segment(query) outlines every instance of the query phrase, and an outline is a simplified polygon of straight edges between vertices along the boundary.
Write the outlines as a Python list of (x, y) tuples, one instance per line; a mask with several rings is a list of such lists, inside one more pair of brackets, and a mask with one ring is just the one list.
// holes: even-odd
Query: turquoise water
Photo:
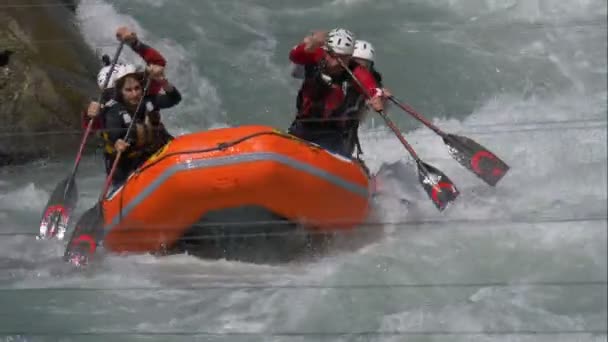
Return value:
[[(0, 282), (0, 333), (6, 341), (106, 341), (108, 332), (113, 340), (240, 341), (606, 341), (607, 213), (606, 82), (606, 1), (484, 1), (480, 0), (420, 1), (233, 1), (83, 0), (77, 11), (78, 24), (91, 46), (101, 53), (113, 53), (115, 28), (123, 23), (135, 28), (142, 40), (159, 49), (169, 60), (168, 75), (185, 95), (182, 104), (163, 113), (168, 128), (177, 134), (218, 127), (257, 123), (286, 128), (293, 117), (298, 82), (289, 76), (288, 50), (312, 29), (345, 26), (375, 45), (378, 55), (377, 65), (392, 92), (445, 130), (470, 137), (499, 154), (512, 168), (496, 189), (487, 186), (453, 161), (439, 138), (394, 107), (389, 112), (423, 160), (443, 170), (456, 184), (463, 194), (449, 210), (440, 214), (425, 197), (417, 193), (415, 180), (410, 189), (391, 183), (392, 190), (415, 200), (409, 209), (391, 197), (379, 198), (376, 215), (385, 223), (372, 227), (381, 234), (356, 249), (339, 249), (319, 260), (278, 265), (259, 265), (221, 260), (202, 260), (184, 254), (159, 259), (152, 256), (106, 256), (91, 272), (72, 272), (60, 262), (65, 242), (35, 240), (36, 225), (51, 190), (68, 171), (72, 158), (0, 170)], [(409, 160), (406, 152), (379, 119), (370, 114), (362, 133), (364, 156), (374, 172), (384, 163)], [(103, 181), (100, 156), (85, 159), (78, 177), (80, 213), (93, 204)], [(122, 60), (140, 62), (128, 49)], [(360, 240), (356, 233), (343, 239)]]

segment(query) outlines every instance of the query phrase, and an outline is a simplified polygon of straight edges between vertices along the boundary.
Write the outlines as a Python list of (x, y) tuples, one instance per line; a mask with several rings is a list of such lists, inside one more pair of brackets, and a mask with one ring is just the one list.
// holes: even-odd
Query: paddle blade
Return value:
[(510, 167), (493, 153), (469, 138), (452, 134), (447, 134), (444, 138), (444, 143), (448, 146), (448, 150), (451, 155), (455, 159), (462, 165), (470, 170), (489, 185), (495, 186), (506, 173)]
[(74, 230), (66, 248), (64, 255), (64, 260), (74, 265), (79, 267), (87, 265), (96, 251), (97, 245), (102, 236), (104, 220), (101, 205), (98, 204), (84, 213), (77, 222)]
[(71, 215), (76, 205), (78, 199), (78, 195), (75, 180), (68, 177), (57, 184), (48, 201), (43, 212), (39, 227), (39, 235), (35, 238), (40, 239), (48, 239), (56, 237), (59, 241), (63, 239), (71, 218)]
[(418, 185), (418, 176), (415, 165), (401, 161), (397, 161), (392, 163), (383, 163), (372, 179), (374, 192), (372, 196), (380, 198), (385, 197), (399, 200), (402, 204), (411, 205), (426, 200), (426, 194)]
[(419, 160), (418, 165), (418, 172), (419, 180), (427, 193), (439, 211), (442, 211), (448, 207), (459, 195), (459, 191), (448, 177), (440, 171), (434, 167)]

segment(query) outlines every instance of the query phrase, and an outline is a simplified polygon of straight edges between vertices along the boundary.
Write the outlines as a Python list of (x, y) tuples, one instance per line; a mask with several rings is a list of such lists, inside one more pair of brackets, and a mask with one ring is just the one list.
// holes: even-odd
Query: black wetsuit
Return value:
[[(124, 139), (131, 121), (136, 119), (136, 123), (143, 123), (147, 114), (161, 109), (173, 107), (181, 101), (181, 94), (174, 86), (173, 90), (164, 94), (150, 95), (145, 97), (144, 102), (135, 116), (122, 103), (115, 101), (110, 101), (103, 111), (104, 129), (102, 136), (106, 143), (104, 150), (104, 156), (107, 174), (109, 173), (116, 155), (114, 148), (115, 142), (119, 139)], [(124, 152), (117, 166), (113, 179), (113, 185), (118, 186), (124, 182), (132, 172), (144, 162), (155, 150), (149, 146), (145, 145), (141, 147), (136, 147), (136, 131), (134, 126), (126, 140), (131, 146)]]
[[(344, 146), (343, 149), (345, 154), (351, 157), (356, 148), (358, 150), (358, 154), (362, 153), (361, 151), (358, 133), (358, 129), (363, 115), (367, 110), (366, 105), (367, 98), (355, 89), (352, 83), (349, 83), (346, 92), (345, 99), (339, 110), (340, 111), (339, 115), (348, 118), (347, 123), (342, 136)], [(382, 76), (372, 66), (369, 70), (377, 81), (379, 87), (382, 87)]]

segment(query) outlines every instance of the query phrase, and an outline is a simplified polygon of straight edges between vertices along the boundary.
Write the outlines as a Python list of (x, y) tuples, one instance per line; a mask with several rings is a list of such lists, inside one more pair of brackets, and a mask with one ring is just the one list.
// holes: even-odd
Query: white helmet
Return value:
[(352, 57), (354, 58), (358, 58), (373, 62), (375, 61), (375, 52), (372, 44), (366, 41), (362, 40), (357, 40), (356, 42), (355, 40), (354, 51)]
[(354, 34), (350, 31), (342, 28), (338, 28), (330, 31), (327, 36), (326, 44), (329, 51), (334, 52), (338, 54), (345, 55), (352, 55), (354, 51), (354, 45), (355, 41)]
[(114, 82), (116, 82), (120, 79), (128, 75), (133, 74), (138, 72), (138, 71), (135, 65), (129, 64), (125, 64), (127, 65), (122, 65), (116, 69), (118, 70), (114, 75)]
[[(111, 67), (111, 65), (107, 65), (109, 66), (105, 66), (98, 72), (97, 79), (97, 83), (100, 89), (102, 88), (105, 82), (108, 73)], [(113, 87), (116, 80), (116, 75), (118, 71), (121, 66), (125, 66), (123, 64), (117, 63), (114, 68), (109, 80), (108, 81), (106, 88), (111, 88)]]

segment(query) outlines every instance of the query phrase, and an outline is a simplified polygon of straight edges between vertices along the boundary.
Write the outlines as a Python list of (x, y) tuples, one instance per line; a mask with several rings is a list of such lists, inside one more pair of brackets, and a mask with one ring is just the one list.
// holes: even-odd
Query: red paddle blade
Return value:
[(418, 173), (419, 179), (424, 189), (440, 212), (442, 211), (455, 201), (459, 194), (459, 192), (451, 180), (442, 172), (429, 164), (419, 161), (418, 164)]
[(47, 203), (40, 222), (38, 240), (55, 238), (62, 240), (70, 221), (72, 213), (78, 199), (78, 195), (75, 181), (72, 179), (71, 184), (68, 185), (69, 179), (67, 178), (57, 184)]
[(102, 236), (104, 220), (103, 213), (100, 203), (85, 212), (79, 219), (75, 227), (71, 237), (67, 245), (64, 255), (64, 260), (76, 266), (86, 266), (95, 253), (98, 243)]
[(452, 134), (447, 134), (443, 139), (448, 148), (449, 153), (462, 165), (474, 173), (489, 185), (495, 186), (506, 173), (509, 169), (508, 165), (493, 153), (471, 139), (465, 137)]

